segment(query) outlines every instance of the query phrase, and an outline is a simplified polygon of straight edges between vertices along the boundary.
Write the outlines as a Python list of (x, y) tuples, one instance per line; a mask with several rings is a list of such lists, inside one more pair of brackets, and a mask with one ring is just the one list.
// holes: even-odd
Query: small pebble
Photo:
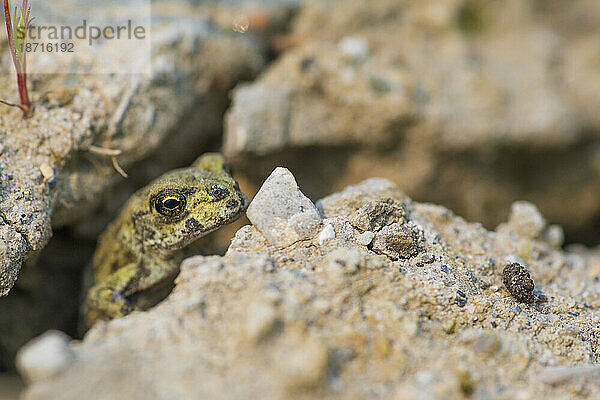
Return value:
[(47, 164), (43, 163), (39, 167), (42, 174), (44, 178), (44, 182), (52, 183), (55, 179), (54, 171), (52, 167)]
[(293, 175), (285, 168), (277, 167), (265, 181), (248, 208), (247, 217), (252, 223), (263, 235), (269, 243), (279, 248), (284, 248), (298, 241), (313, 238), (318, 232), (321, 222), (321, 218), (314, 204), (300, 190)]
[(434, 262), (436, 260), (436, 256), (434, 254), (428, 253), (424, 253), (419, 256), (419, 260), (425, 264), (429, 264)]
[(359, 234), (357, 238), (358, 238), (359, 243), (365, 246), (368, 246), (372, 242), (375, 235), (372, 231), (366, 231), (361, 234)]
[(313, 66), (315, 61), (314, 58), (303, 58), (301, 62), (300, 67), (302, 71), (307, 71)]
[(459, 307), (463, 307), (467, 304), (468, 300), (467, 296), (460, 290), (457, 290), (457, 295), (454, 300), (454, 303), (458, 305)]
[(441, 266), (442, 273), (443, 272), (447, 274), (449, 274), (451, 272), (449, 267), (445, 264)]
[(333, 239), (337, 236), (336, 235), (333, 225), (329, 224), (327, 224), (323, 230), (321, 232), (318, 237), (318, 241), (321, 245), (327, 240)]
[(546, 226), (546, 222), (535, 205), (525, 201), (517, 201), (512, 204), (508, 224), (514, 231), (522, 237), (527, 238), (534, 239), (539, 237)]
[(369, 45), (366, 39), (361, 37), (353, 36), (348, 36), (339, 41), (338, 46), (341, 52), (350, 57), (356, 60), (360, 60), (364, 59), (368, 56), (369, 52)]
[(69, 345), (70, 339), (67, 335), (59, 331), (49, 331), (27, 343), (17, 354), (16, 364), (18, 371), (28, 382), (33, 383), (48, 380), (57, 375), (71, 364), (74, 359), (74, 354)]
[(517, 315), (521, 313), (522, 311), (521, 306), (520, 308), (517, 304), (509, 309), (509, 313)]
[(544, 234), (544, 240), (552, 246), (556, 248), (560, 248), (564, 243), (564, 232), (561, 226), (557, 225), (550, 225), (546, 230)]

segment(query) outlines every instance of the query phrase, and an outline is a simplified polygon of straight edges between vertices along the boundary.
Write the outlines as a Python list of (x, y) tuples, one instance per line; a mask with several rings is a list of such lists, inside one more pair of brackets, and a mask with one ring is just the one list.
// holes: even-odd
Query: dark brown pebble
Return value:
[(513, 298), (520, 302), (529, 304), (533, 302), (535, 298), (533, 294), (534, 284), (527, 269), (518, 263), (513, 263), (505, 266), (502, 273), (503, 277), (503, 282)]

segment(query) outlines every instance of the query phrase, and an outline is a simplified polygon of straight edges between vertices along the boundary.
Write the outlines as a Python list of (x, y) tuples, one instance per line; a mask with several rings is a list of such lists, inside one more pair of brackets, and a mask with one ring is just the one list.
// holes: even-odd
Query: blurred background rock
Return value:
[(592, 1), (529, 1), (506, 4), (484, 1), (433, 1), (403, 2), (382, 0), (370, 2), (306, 2), (292, 22), (291, 33), (278, 42), (286, 50), (254, 83), (237, 87), (225, 121), (224, 150), (242, 166), (239, 171), (255, 184), (277, 163), (289, 166), (310, 195), (315, 198), (370, 176), (382, 176), (398, 183), (415, 199), (444, 204), (468, 219), (493, 227), (508, 216), (508, 205), (519, 198), (534, 202), (548, 219), (565, 227), (568, 241), (596, 245), (600, 236), (600, 120), (596, 109), (600, 102), (600, 38), (596, 32), (600, 17), (600, 4)]

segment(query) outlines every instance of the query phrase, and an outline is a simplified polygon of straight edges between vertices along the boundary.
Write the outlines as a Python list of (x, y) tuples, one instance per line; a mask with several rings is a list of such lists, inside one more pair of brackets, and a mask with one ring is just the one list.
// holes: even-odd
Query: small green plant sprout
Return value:
[(31, 117), (33, 109), (29, 97), (27, 86), (26, 38), (29, 26), (33, 19), (31, 17), (31, 5), (28, 0), (22, 0), (21, 8), (15, 7), (13, 15), (14, 23), (11, 19), (9, 0), (3, 0), (4, 11), (9, 47), (11, 55), (17, 75), (17, 83), (20, 100), (20, 104), (14, 104), (4, 100), (0, 100), (1, 104), (18, 107), (22, 110), (24, 118)]

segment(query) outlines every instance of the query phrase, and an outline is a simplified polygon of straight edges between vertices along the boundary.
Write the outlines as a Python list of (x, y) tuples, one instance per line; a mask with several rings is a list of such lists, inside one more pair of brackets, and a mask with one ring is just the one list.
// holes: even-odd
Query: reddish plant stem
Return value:
[(4, 15), (6, 23), (9, 45), (12, 58), (17, 72), (20, 72), (20, 64), (19, 64), (16, 52), (16, 48), (12, 34), (13, 33), (12, 22), (10, 14), (9, 4), (8, 0), (4, 0)]
[[(24, 10), (26, 13), (24, 20), (24, 29), (23, 33), (24, 37), (22, 42), (22, 47), (21, 51), (23, 55), (22, 72), (21, 82), (22, 82), (25, 104), (27, 108), (26, 117), (28, 117), (31, 113), (32, 109), (30, 101), (28, 94), (27, 85), (27, 54), (25, 46), (26, 41), (27, 29), (29, 25), (30, 20), (31, 4), (28, 4), (27, 10), (22, 9), (22, 13)], [(25, 0), (24, 0), (22, 4), (26, 4)]]
[[(27, 75), (25, 71), (23, 70), (18, 58), (13, 35), (13, 30), (8, 0), (4, 0), (4, 14), (6, 23), (9, 46), (17, 76), (17, 82), (19, 95), (21, 104), (21, 108), (25, 117), (29, 117), (31, 114), (31, 105), (28, 93), (26, 81)], [(25, 61), (25, 53), (23, 56)], [(27, 12), (29, 16), (29, 9)]]

